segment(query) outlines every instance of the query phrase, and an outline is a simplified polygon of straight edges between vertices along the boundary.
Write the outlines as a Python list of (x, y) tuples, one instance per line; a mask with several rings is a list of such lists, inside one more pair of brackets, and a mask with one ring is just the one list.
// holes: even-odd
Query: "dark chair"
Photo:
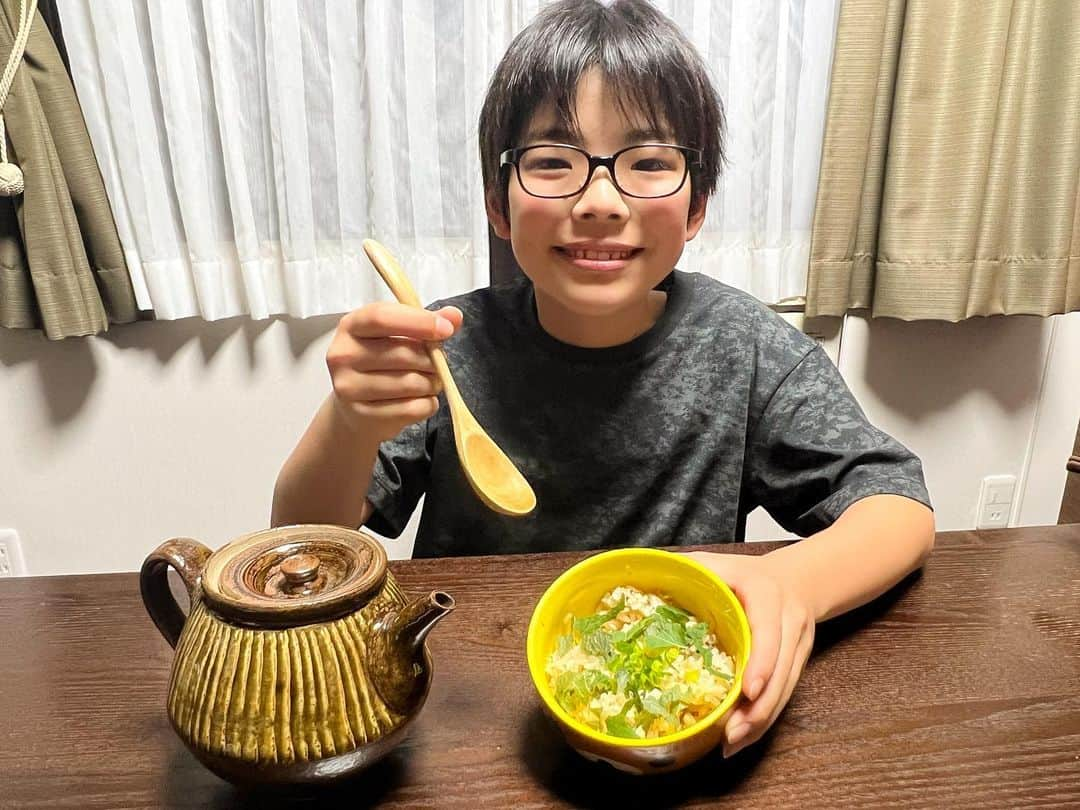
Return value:
[(1080, 425), (1077, 434), (1072, 453), (1066, 462), (1067, 478), (1058, 520), (1058, 524), (1075, 523), (1080, 523)]

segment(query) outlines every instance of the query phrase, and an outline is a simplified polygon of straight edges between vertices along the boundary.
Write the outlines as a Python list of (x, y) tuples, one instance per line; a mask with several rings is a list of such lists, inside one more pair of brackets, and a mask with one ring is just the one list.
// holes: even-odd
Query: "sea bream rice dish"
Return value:
[(717, 647), (716, 639), (707, 624), (658, 595), (622, 585), (603, 595), (593, 615), (580, 617), (567, 614), (565, 628), (547, 662), (546, 673), (558, 703), (574, 719), (599, 732), (618, 737), (648, 739), (670, 735), (698, 723), (724, 700), (734, 679), (734, 660)]

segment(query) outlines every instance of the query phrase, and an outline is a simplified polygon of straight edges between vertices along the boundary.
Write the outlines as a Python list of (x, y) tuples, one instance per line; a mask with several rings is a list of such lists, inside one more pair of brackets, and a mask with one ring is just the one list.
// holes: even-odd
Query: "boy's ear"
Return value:
[(686, 235), (686, 241), (689, 241), (695, 237), (703, 225), (707, 209), (707, 198), (703, 195), (695, 195), (692, 200), (688, 216)]
[(506, 216), (500, 209), (495, 200), (494, 194), (488, 193), (485, 197), (485, 202), (486, 212), (490, 223), (496, 235), (503, 240), (510, 240), (510, 229), (509, 222)]

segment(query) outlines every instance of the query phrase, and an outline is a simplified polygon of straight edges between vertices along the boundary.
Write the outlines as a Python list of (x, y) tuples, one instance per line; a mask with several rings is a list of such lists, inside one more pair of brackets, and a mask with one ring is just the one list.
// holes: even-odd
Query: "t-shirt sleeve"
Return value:
[(403, 531), (421, 496), (426, 491), (430, 475), (431, 458), (428, 431), (429, 422), (425, 421), (409, 425), (394, 438), (383, 442), (379, 448), (367, 497), (374, 507), (374, 511), (365, 524), (374, 531), (388, 537), (397, 537)]
[(806, 537), (831, 525), (847, 507), (863, 497), (879, 494), (901, 495), (931, 506), (919, 458), (889, 435), (870, 424), (837, 369), (819, 345), (814, 347), (786, 374), (768, 400), (749, 439), (747, 481), (753, 501), (762, 505), (784, 529)]

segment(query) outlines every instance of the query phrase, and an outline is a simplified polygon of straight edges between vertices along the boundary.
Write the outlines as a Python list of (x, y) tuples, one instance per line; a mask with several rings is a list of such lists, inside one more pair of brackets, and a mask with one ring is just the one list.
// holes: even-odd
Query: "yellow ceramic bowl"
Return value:
[[(683, 554), (648, 548), (630, 548), (598, 553), (569, 568), (551, 584), (534, 609), (527, 636), (527, 657), (531, 675), (547, 713), (554, 718), (571, 746), (589, 759), (604, 759), (619, 769), (637, 773), (658, 773), (679, 769), (704, 755), (722, 740), (725, 719), (738, 700), (751, 643), (750, 631), (744, 610), (733, 592), (717, 575)], [(719, 648), (731, 655), (735, 663), (735, 679), (727, 696), (713, 712), (696, 724), (677, 733), (651, 739), (627, 739), (604, 734), (571, 717), (557, 702), (544, 669), (559, 636), (565, 632), (565, 615), (585, 616), (594, 613), (602, 595), (621, 584), (662, 595), (708, 624), (716, 636)]]

